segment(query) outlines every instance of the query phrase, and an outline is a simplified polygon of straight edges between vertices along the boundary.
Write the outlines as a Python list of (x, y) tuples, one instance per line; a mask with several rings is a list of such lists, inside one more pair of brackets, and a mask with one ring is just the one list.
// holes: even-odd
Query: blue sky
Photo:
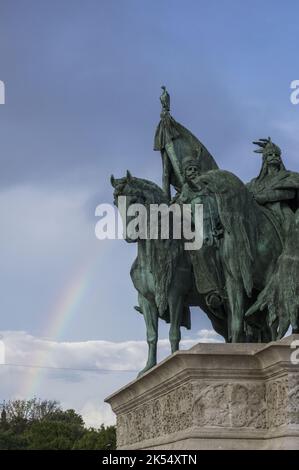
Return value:
[[(94, 234), (96, 204), (113, 201), (109, 178), (111, 173), (121, 177), (128, 167), (132, 174), (161, 182), (161, 156), (152, 150), (154, 131), (159, 119), (159, 97), (161, 84), (166, 84), (171, 95), (173, 116), (197, 135), (212, 153), (221, 167), (232, 171), (247, 181), (259, 173), (260, 157), (254, 153), (251, 141), (269, 135), (281, 146), (287, 167), (298, 171), (299, 107), (290, 103), (290, 82), (299, 78), (297, 50), (299, 22), (299, 4), (294, 0), (283, 2), (272, 0), (247, 1), (155, 0), (0, 0), (0, 79), (6, 84), (6, 104), (0, 106), (0, 209), (1, 223), (0, 244), (1, 258), (0, 281), (0, 331), (24, 331), (33, 337), (73, 343), (101, 340), (112, 342), (141, 341), (145, 338), (143, 320), (133, 309), (137, 299), (128, 274), (137, 248), (122, 241), (98, 241)], [(62, 300), (82, 274), (82, 291), (70, 306), (64, 322)], [(203, 313), (193, 311), (193, 331), (184, 337), (196, 338), (199, 330), (211, 328)], [(7, 398), (15, 395), (14, 386), (0, 391)], [(47, 387), (54, 396), (59, 387), (54, 379)], [(110, 379), (111, 392), (124, 379)], [(167, 328), (162, 324), (161, 336), (167, 338)]]

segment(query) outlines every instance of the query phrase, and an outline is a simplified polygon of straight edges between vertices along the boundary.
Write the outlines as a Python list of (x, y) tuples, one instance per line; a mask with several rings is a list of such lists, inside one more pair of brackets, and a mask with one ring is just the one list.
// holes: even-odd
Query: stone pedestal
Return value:
[(291, 342), (298, 341), (299, 348), (299, 335), (292, 335), (280, 341), (267, 344), (208, 344), (200, 343), (188, 350), (180, 351), (169, 357), (140, 378), (132, 382), (106, 399), (117, 416), (117, 449), (170, 449), (174, 450), (187, 449), (299, 449), (299, 365), (291, 364)]

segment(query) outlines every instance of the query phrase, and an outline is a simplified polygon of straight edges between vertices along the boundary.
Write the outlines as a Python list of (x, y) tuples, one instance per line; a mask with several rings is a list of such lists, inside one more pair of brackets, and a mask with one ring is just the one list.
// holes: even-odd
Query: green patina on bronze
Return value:
[[(200, 250), (184, 251), (184, 240), (150, 240), (137, 239), (138, 255), (131, 269), (131, 277), (138, 294), (139, 307), (134, 307), (144, 316), (149, 350), (147, 363), (141, 374), (153, 367), (157, 362), (158, 318), (170, 323), (169, 337), (172, 352), (178, 350), (181, 337), (180, 326), (191, 327), (189, 307), (198, 306), (207, 314), (216, 332), (224, 337), (226, 342), (266, 342), (282, 338), (290, 326), (295, 334), (299, 332), (299, 173), (286, 171), (279, 148), (268, 138), (255, 142), (262, 157), (262, 167), (258, 177), (246, 185), (231, 172), (219, 169), (213, 157), (203, 144), (188, 130), (174, 120), (170, 113), (170, 97), (164, 86), (163, 92), (160, 98), (162, 106), (161, 117), (155, 136), (154, 149), (161, 151), (163, 172), (161, 188), (151, 181), (133, 177), (129, 173), (122, 179), (111, 179), (114, 190), (115, 203), (120, 195), (127, 197), (127, 205), (140, 202), (149, 209), (150, 204), (192, 204), (203, 203), (204, 215), (204, 243)], [(177, 193), (171, 200), (171, 185)]]

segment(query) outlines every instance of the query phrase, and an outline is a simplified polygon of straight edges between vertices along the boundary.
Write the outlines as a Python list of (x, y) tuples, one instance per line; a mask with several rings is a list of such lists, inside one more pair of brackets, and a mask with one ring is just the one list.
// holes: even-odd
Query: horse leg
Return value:
[(143, 314), (146, 326), (146, 332), (148, 347), (148, 357), (147, 362), (144, 368), (139, 372), (138, 377), (142, 375), (148, 370), (155, 366), (157, 362), (157, 351), (158, 329), (158, 312), (156, 306), (152, 303), (147, 300), (142, 294), (139, 294), (138, 297), (140, 308)]
[(243, 342), (245, 337), (244, 326), (244, 291), (243, 286), (241, 282), (236, 281), (228, 275), (226, 281), (226, 286), (227, 292), (231, 315), (231, 337), (233, 343)]
[[(269, 328), (270, 328), (270, 338), (272, 338), (268, 341), (276, 341), (277, 339), (278, 329), (279, 325), (279, 321), (277, 318), (271, 325)], [(265, 340), (264, 342), (266, 342)]]
[(173, 353), (179, 349), (179, 345), (181, 338), (181, 333), (180, 329), (181, 323), (184, 304), (184, 299), (183, 295), (178, 294), (171, 288), (169, 295), (169, 300), (170, 322), (170, 326), (169, 337), (171, 348), (171, 352)]
[(299, 309), (297, 305), (293, 305), (291, 308), (290, 317), (292, 330), (292, 334), (299, 334)]

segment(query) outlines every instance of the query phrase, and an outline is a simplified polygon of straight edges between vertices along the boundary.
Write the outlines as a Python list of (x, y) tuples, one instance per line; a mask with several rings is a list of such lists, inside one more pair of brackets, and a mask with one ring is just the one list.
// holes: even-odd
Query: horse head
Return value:
[[(118, 179), (116, 179), (112, 174), (111, 179), (111, 184), (114, 189), (114, 204), (119, 208), (123, 221), (126, 225), (127, 228), (133, 217), (135, 217), (136, 212), (140, 214), (142, 212), (147, 215), (151, 203), (152, 204), (158, 204), (167, 203), (167, 198), (162, 189), (157, 185), (151, 181), (135, 177), (134, 178), (128, 170), (126, 176)], [(132, 238), (126, 233), (126, 241), (130, 242), (137, 241), (137, 238)]]
[(128, 200), (128, 207), (132, 204), (159, 204), (167, 202), (167, 198), (163, 191), (158, 185), (151, 181), (135, 177), (134, 178), (128, 170), (127, 171), (126, 176), (118, 179), (111, 175), (111, 184), (114, 189), (114, 202), (117, 206), (118, 201), (117, 200), (119, 196), (125, 196)]

